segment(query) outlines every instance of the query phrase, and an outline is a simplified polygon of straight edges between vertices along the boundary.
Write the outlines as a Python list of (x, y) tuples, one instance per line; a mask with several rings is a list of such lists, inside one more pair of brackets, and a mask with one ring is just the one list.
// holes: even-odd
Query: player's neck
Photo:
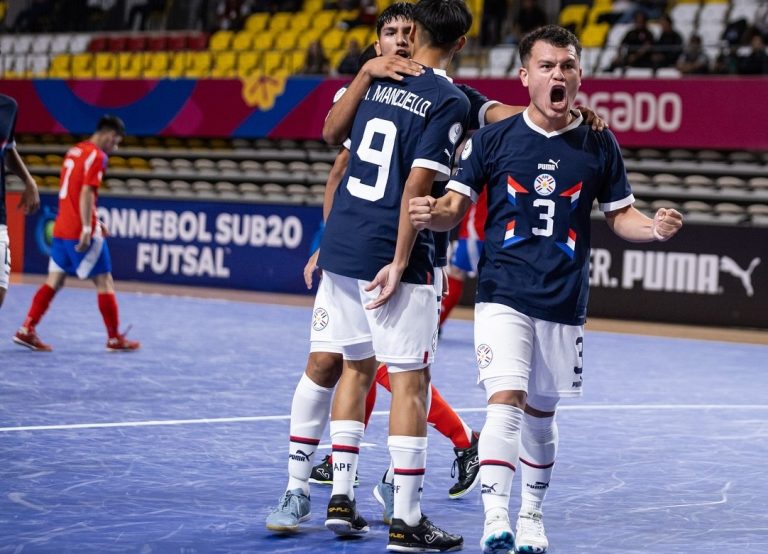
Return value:
[(544, 131), (550, 133), (566, 128), (574, 121), (575, 117), (573, 110), (569, 109), (566, 114), (558, 117), (548, 117), (541, 111), (536, 108), (532, 103), (527, 109), (527, 115), (531, 123), (532, 123)]
[(431, 68), (446, 70), (451, 62), (453, 53), (439, 49), (427, 47), (423, 47), (415, 51), (412, 59), (416, 62)]

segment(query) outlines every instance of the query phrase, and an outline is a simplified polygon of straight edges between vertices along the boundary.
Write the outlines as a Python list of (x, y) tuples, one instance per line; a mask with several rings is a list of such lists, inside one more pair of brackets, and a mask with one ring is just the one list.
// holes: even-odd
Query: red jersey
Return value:
[(463, 218), (460, 224), (458, 234), (458, 239), (468, 239), (485, 240), (485, 231), (484, 229), (487, 217), (487, 187), (484, 187), (477, 200), (469, 209)]
[(96, 202), (98, 191), (108, 160), (107, 154), (90, 141), (84, 141), (69, 149), (63, 161), (60, 179), (59, 204), (58, 214), (55, 221), (53, 236), (62, 239), (79, 239), (82, 228), (79, 203), (81, 191), (84, 186), (94, 187), (94, 201), (91, 225), (94, 230), (96, 226)]

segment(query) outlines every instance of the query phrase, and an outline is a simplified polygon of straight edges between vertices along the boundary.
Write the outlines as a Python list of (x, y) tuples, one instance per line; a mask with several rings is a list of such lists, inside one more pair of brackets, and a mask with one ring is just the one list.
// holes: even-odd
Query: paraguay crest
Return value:
[(329, 315), (327, 311), (322, 307), (314, 308), (312, 322), (312, 326), (315, 331), (321, 331), (326, 328), (329, 322)]

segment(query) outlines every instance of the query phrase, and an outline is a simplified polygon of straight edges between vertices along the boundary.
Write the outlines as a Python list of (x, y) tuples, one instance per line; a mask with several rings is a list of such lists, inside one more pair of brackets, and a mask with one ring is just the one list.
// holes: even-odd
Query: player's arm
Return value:
[[(526, 109), (526, 106), (515, 106), (499, 103), (494, 103), (485, 112), (485, 120), (486, 124), (491, 124), (505, 119), (522, 112)], [(590, 125), (594, 131), (602, 131), (608, 127), (607, 122), (601, 118), (596, 112), (589, 108), (584, 106), (580, 106), (575, 109), (581, 113), (586, 123)]]
[(22, 193), (18, 208), (23, 208), (25, 214), (31, 214), (37, 211), (40, 204), (39, 191), (36, 183), (26, 167), (21, 157), (15, 147), (7, 148), (5, 161), (8, 169), (22, 180), (25, 187)]
[(83, 252), (90, 246), (93, 230), (91, 225), (93, 214), (93, 210), (95, 195), (95, 187), (86, 185), (82, 187), (79, 200), (79, 209), (82, 227), (80, 237), (76, 249), (79, 252)]
[(377, 78), (390, 78), (397, 81), (403, 80), (403, 75), (420, 75), (423, 71), (422, 65), (397, 55), (389, 55), (374, 58), (365, 63), (341, 97), (335, 102), (326, 119), (323, 129), (323, 140), (332, 145), (341, 145), (349, 136), (355, 114), (360, 103), (373, 80)]
[(653, 218), (648, 217), (631, 205), (620, 209), (606, 213), (606, 222), (615, 234), (627, 241), (636, 242), (666, 241), (678, 232), (683, 223), (682, 216), (679, 212), (673, 209), (666, 209), (662, 208), (657, 211)]
[(409, 205), (412, 199), (430, 194), (437, 170), (420, 167), (412, 168), (406, 181), (401, 201), (397, 240), (394, 258), (392, 262), (380, 270), (374, 279), (365, 290), (371, 291), (377, 287), (381, 287), (379, 296), (366, 306), (367, 309), (376, 309), (388, 301), (396, 290), (403, 273), (408, 265), (411, 253), (417, 237), (418, 232), (411, 223), (409, 217)]
[(437, 200), (431, 196), (414, 197), (410, 202), (408, 208), (410, 222), (416, 230), (429, 229), (440, 232), (449, 231), (455, 227), (462, 219), (471, 205), (471, 198), (449, 189), (445, 194)]

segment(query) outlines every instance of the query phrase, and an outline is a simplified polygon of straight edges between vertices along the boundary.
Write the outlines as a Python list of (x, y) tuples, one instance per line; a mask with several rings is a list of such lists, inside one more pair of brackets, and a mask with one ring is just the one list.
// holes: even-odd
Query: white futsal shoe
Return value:
[(525, 554), (543, 554), (547, 552), (548, 546), (548, 541), (545, 532), (542, 513), (537, 511), (530, 511), (519, 514), (516, 526), (516, 538), (517, 552)]
[(480, 543), (480, 546), (484, 554), (507, 553), (514, 550), (515, 544), (515, 537), (510, 525), (508, 514), (505, 510), (501, 509), (491, 511), (487, 514), (484, 526), (483, 536)]

